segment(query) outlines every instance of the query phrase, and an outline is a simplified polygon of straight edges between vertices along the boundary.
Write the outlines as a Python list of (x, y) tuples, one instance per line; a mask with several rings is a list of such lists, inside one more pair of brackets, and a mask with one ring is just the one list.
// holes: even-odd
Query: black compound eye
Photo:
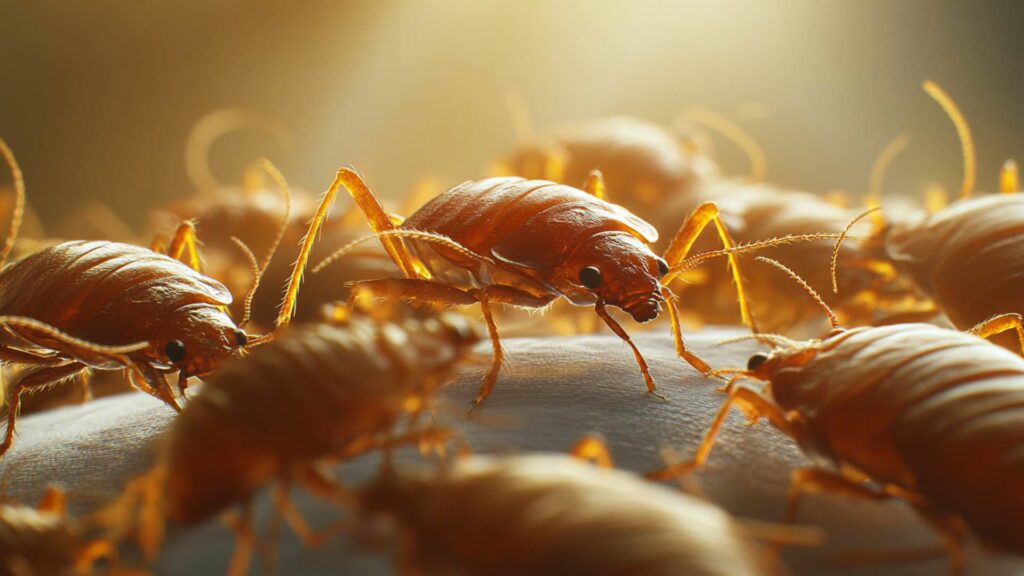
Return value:
[(588, 266), (581, 269), (579, 275), (580, 283), (585, 287), (591, 289), (596, 289), (601, 285), (602, 279), (602, 275), (600, 270), (593, 266)]
[(669, 271), (669, 267), (666, 261), (660, 258), (657, 261), (659, 277), (664, 277)]
[(748, 361), (747, 367), (748, 371), (754, 371), (765, 362), (768, 358), (768, 356), (764, 354), (759, 353), (751, 356)]
[(165, 348), (165, 354), (172, 363), (177, 363), (184, 359), (186, 355), (186, 345), (182, 342), (177, 340), (173, 340), (168, 342)]
[(248, 340), (247, 335), (243, 330), (236, 330), (235, 335), (236, 343), (238, 347), (242, 347), (246, 346)]

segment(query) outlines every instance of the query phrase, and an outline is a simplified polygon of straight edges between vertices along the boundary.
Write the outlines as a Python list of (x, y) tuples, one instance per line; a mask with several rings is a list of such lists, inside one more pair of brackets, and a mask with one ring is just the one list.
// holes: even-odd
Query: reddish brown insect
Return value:
[[(700, 372), (708, 374), (711, 367), (685, 348), (672, 295), (664, 285), (679, 273), (711, 257), (728, 255), (738, 276), (735, 253), (783, 243), (823, 237), (817, 234), (769, 240), (734, 249), (712, 203), (702, 205), (683, 223), (662, 259), (647, 246), (659, 238), (656, 230), (637, 216), (588, 192), (550, 182), (508, 177), (467, 182), (451, 189), (426, 204), (396, 228), (358, 174), (343, 167), (330, 188), (346, 187), (405, 277), (357, 282), (355, 288), (372, 296), (453, 305), (480, 303), (491, 339), (494, 359), (475, 399), (476, 406), (490, 394), (504, 359), (490, 304), (503, 303), (526, 308), (542, 308), (561, 297), (578, 306), (593, 305), (596, 313), (632, 350), (650, 392), (655, 394), (655, 385), (644, 359), (625, 331), (605, 308), (610, 305), (623, 309), (639, 323), (656, 319), (665, 305), (669, 310), (677, 353)], [(727, 249), (686, 258), (694, 240), (709, 223), (714, 224)], [(411, 251), (402, 243), (405, 238), (424, 242)], [(319, 270), (346, 251), (346, 247), (313, 269)], [(738, 285), (741, 311), (747, 311), (742, 285)], [(590, 190), (600, 188), (600, 178), (592, 181)]]
[[(448, 314), (381, 323), (357, 316), (342, 325), (310, 324), (294, 328), (250, 354), (219, 369), (191, 399), (171, 428), (160, 450), (157, 469), (133, 489), (148, 491), (158, 510), (148, 509), (143, 530), (143, 548), (152, 556), (158, 549), (163, 517), (184, 525), (196, 524), (235, 504), (247, 504), (255, 491), (275, 481), (281, 482), (275, 498), (287, 521), (308, 541), (315, 537), (287, 498), (287, 485), (294, 483), (337, 497), (328, 480), (319, 474), (316, 464), (325, 459), (343, 459), (376, 447), (444, 438), (443, 431), (413, 425), (417, 415), (430, 408), (434, 393), (448, 382), (459, 359), (479, 339), (462, 316)], [(244, 574), (248, 560), (249, 530), (242, 530), (231, 574)], [(410, 427), (402, 433), (398, 424), (407, 419)]]
[(75, 521), (67, 518), (65, 496), (61, 490), (51, 487), (45, 492), (37, 508), (0, 503), (0, 576), (87, 576), (91, 574), (103, 574), (107, 576), (145, 576), (146, 572), (125, 570), (117, 567), (97, 572), (93, 569), (100, 560), (116, 561), (117, 556), (114, 543), (104, 538), (89, 538), (90, 526), (95, 521)]
[[(949, 96), (933, 83), (927, 82), (924, 87), (943, 107), (953, 120), (961, 139), (964, 162), (964, 177), (959, 200), (933, 214), (913, 220), (886, 224), (880, 220), (874, 242), (878, 257), (887, 259), (912, 279), (919, 288), (931, 296), (938, 307), (957, 328), (965, 329), (996, 315), (1007, 313), (1024, 314), (1021, 296), (1024, 291), (1024, 196), (1018, 193), (1019, 183), (1015, 183), (1015, 164), (1009, 162), (1001, 176), (1003, 194), (978, 197), (971, 197), (975, 179), (975, 153), (970, 131), (961, 113)], [(1004, 336), (997, 342), (1012, 349), (1018, 348), (1017, 340)], [(1012, 324), (1016, 315), (1003, 317)], [(1018, 326), (1018, 331), (1024, 339), (1024, 331)]]
[[(238, 355), (250, 338), (224, 311), (233, 299), (225, 287), (175, 259), (142, 247), (106, 241), (73, 241), (47, 247), (0, 270), (0, 360), (31, 366), (8, 390), (7, 430), (0, 451), (2, 456), (12, 444), (21, 395), (81, 375), (86, 369), (113, 370), (126, 369), (133, 385), (181, 410), (164, 374), (177, 371), (179, 392), (183, 393), (188, 377), (207, 375), (225, 359)], [(18, 206), (24, 204), (24, 183), (19, 169), (6, 144), (0, 141), (0, 148), (12, 169), (19, 197)], [(191, 245), (189, 226), (183, 226), (171, 249), (181, 254)], [(17, 231), (17, 217), (0, 255), (0, 263), (9, 252)]]
[[(811, 455), (835, 464), (831, 467), (798, 469), (793, 475), (787, 519), (793, 520), (800, 495), (807, 491), (830, 491), (874, 499), (901, 497), (919, 510), (945, 537), (954, 571), (961, 570), (963, 523), (985, 542), (1018, 553), (1024, 552), (1024, 530), (1019, 520), (1024, 513), (1024, 468), (1018, 451), (1024, 436), (1020, 415), (1024, 396), (1024, 359), (982, 339), (1004, 328), (999, 318), (963, 333), (924, 324), (904, 324), (843, 330), (829, 310), (834, 329), (825, 339), (799, 342), (776, 336), (761, 336), (775, 347), (769, 355), (756, 354), (728, 385), (729, 395), (692, 460), (651, 474), (652, 479), (668, 478), (703, 465), (730, 408), (739, 407), (753, 420), (763, 417), (791, 437)], [(745, 378), (767, 381), (765, 391), (737, 380)], [(800, 278), (777, 262), (771, 261), (795, 278)], [(821, 299), (804, 284), (819, 303)]]
[(365, 512), (384, 515), (395, 522), (402, 538), (398, 568), (402, 573), (536, 575), (586, 574), (591, 575), (744, 575), (778, 573), (779, 564), (757, 545), (758, 533), (713, 505), (699, 499), (652, 484), (626, 472), (595, 467), (571, 457), (553, 454), (497, 457), (474, 456), (462, 458), (441, 472), (385, 474), (358, 498)]
[(595, 168), (601, 171), (616, 202), (648, 221), (655, 216), (666, 202), (679, 195), (688, 195), (699, 182), (716, 174), (717, 169), (707, 157), (697, 153), (659, 125), (633, 117), (610, 117), (560, 131), (548, 137), (525, 143), (509, 157), (497, 163), (494, 171), (499, 175), (549, 180), (574, 186), (583, 184)]

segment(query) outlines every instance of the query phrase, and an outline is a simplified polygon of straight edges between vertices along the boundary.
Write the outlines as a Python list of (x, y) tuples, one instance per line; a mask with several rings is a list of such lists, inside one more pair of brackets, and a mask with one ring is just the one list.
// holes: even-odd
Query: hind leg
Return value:
[(11, 387), (8, 410), (7, 429), (3, 440), (0, 444), (0, 458), (10, 449), (13, 442), (16, 422), (20, 407), (21, 395), (32, 390), (56, 384), (76, 375), (85, 369), (85, 365), (77, 362), (72, 362), (67, 364), (39, 369), (23, 376)]
[(1004, 313), (992, 317), (976, 325), (966, 332), (987, 339), (997, 334), (1013, 329), (1016, 331), (1020, 345), (1022, 354), (1024, 351), (1024, 320), (1020, 314), (1016, 313)]

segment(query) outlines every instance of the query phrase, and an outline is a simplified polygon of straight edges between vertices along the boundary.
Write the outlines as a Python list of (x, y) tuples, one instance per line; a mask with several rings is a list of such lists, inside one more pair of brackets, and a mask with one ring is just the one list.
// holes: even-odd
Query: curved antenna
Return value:
[(755, 182), (761, 182), (765, 180), (768, 164), (766, 155), (763, 149), (753, 136), (725, 117), (708, 109), (700, 107), (693, 107), (683, 114), (682, 119), (708, 128), (736, 144), (745, 154), (750, 164), (750, 179)]
[(268, 173), (278, 187), (281, 193), (285, 203), (284, 210), (277, 233), (263, 260), (260, 265), (261, 275), (266, 269), (272, 259), (284, 237), (291, 220), (292, 199), (292, 195), (287, 181), (281, 172), (271, 161), (264, 157), (259, 159), (258, 163), (263, 170)]
[(1000, 170), (999, 181), (999, 192), (1009, 194), (1021, 191), (1021, 185), (1018, 164), (1013, 160), (1006, 160)]
[(722, 346), (749, 340), (755, 340), (767, 344), (773, 348), (786, 347), (792, 347), (798, 342), (779, 334), (765, 333), (757, 333), (730, 338), (716, 342), (715, 346)]
[(961, 199), (969, 198), (973, 191), (976, 179), (976, 154), (973, 140), (970, 129), (962, 113), (949, 95), (933, 81), (927, 79), (923, 84), (923, 88), (927, 94), (936, 100), (953, 123), (957, 131), (961, 145), (963, 161), (963, 179), (960, 194)]
[[(874, 162), (870, 174), (867, 198), (867, 206), (871, 208), (882, 207), (882, 187), (888, 167), (895, 158), (906, 149), (911, 139), (908, 133), (904, 132), (898, 135), (888, 142), (879, 153)], [(876, 229), (880, 229), (886, 225), (880, 211), (872, 218)]]
[(75, 337), (50, 324), (29, 317), (10, 315), (0, 315), (0, 325), (19, 326), (34, 330), (61, 341), (94, 353), (110, 355), (121, 355), (139, 351), (151, 346), (148, 341), (139, 342), (123, 345), (105, 345), (99, 344)]
[(0, 153), (5, 159), (10, 169), (14, 183), (15, 193), (15, 202), (11, 218), (11, 224), (0, 252), (0, 266), (2, 266), (12, 251), (24, 216), (26, 196), (23, 174), (11, 150), (5, 141), (0, 137)]
[(439, 244), (455, 251), (464, 256), (488, 265), (496, 265), (496, 263), (491, 259), (476, 253), (450, 238), (446, 236), (432, 232), (415, 230), (396, 229), (383, 231), (364, 236), (350, 242), (333, 253), (320, 262), (312, 269), (312, 273), (317, 274), (323, 269), (349, 252), (357, 246), (368, 241), (385, 237), (404, 237)]
[(861, 219), (867, 215), (881, 210), (881, 205), (867, 209), (856, 216), (847, 224), (837, 240), (833, 250), (830, 265), (830, 275), (832, 288), (834, 295), (839, 293), (837, 281), (837, 267), (840, 250), (843, 241), (847, 236), (852, 227)]
[(251, 318), (251, 307), (254, 296), (260, 284), (262, 273), (262, 269), (253, 252), (242, 240), (235, 236), (231, 236), (230, 240), (236, 245), (246, 258), (250, 264), (251, 270), (254, 278), (252, 284), (246, 294), (243, 305), (243, 317), (237, 327), (244, 328)]
[(770, 247), (824, 239), (837, 239), (840, 234), (828, 233), (814, 233), (812, 234), (789, 235), (733, 246), (732, 248), (703, 252), (687, 258), (670, 268), (670, 274), (683, 272), (699, 265), (707, 260), (732, 254), (742, 254), (754, 252)]
[(832, 328), (839, 328), (840, 326), (837, 318), (834, 313), (815, 290), (801, 277), (796, 272), (775, 260), (764, 256), (757, 256), (754, 260), (770, 264), (783, 271), (802, 286), (807, 293), (820, 305), (827, 315)]
[(260, 129), (268, 133), (283, 145), (289, 146), (291, 138), (289, 132), (278, 123), (258, 114), (240, 108), (227, 108), (210, 112), (200, 118), (194, 125), (187, 138), (185, 148), (185, 168), (187, 176), (194, 187), (201, 192), (208, 193), (221, 187), (209, 166), (209, 155), (213, 144), (216, 140), (229, 133), (246, 129)]

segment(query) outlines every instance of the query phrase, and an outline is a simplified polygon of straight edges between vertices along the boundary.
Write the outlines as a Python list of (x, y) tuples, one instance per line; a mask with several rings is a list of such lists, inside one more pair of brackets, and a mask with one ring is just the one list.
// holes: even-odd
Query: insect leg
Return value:
[[(338, 170), (332, 189), (336, 190), (338, 185), (344, 186), (362, 211), (374, 232), (395, 229), (394, 225), (380, 203), (370, 190), (366, 183), (355, 171), (348, 168), (343, 168)], [(381, 241), (385, 249), (406, 277), (413, 278), (417, 277), (411, 258), (405, 247), (399, 239), (382, 238)]]
[(863, 478), (856, 478), (834, 471), (818, 468), (801, 468), (793, 471), (787, 498), (787, 506), (784, 523), (789, 524), (793, 523), (796, 519), (801, 498), (804, 493), (811, 492), (819, 493), (826, 492), (841, 494), (862, 499), (881, 500), (890, 499), (892, 495), (873, 487), (866, 485)]
[[(705, 202), (696, 208), (686, 219), (677, 232), (665, 253), (664, 258), (670, 267), (684, 260), (690, 251), (693, 245), (708, 224), (713, 223), (725, 249), (733, 248), (734, 243), (719, 216), (717, 205), (713, 202)], [(738, 257), (734, 254), (728, 254), (729, 263), (736, 286), (742, 321), (754, 331), (758, 331), (751, 314), (738, 262)], [(679, 272), (670, 272), (662, 280), (662, 285), (668, 285), (676, 276)]]
[(67, 502), (66, 501), (66, 493), (62, 488), (52, 485), (46, 487), (42, 496), (36, 507), (39, 512), (51, 513), (63, 517), (66, 513)]
[(224, 520), (235, 534), (236, 538), (235, 548), (231, 556), (227, 576), (244, 576), (248, 573), (255, 541), (253, 529), (253, 504), (250, 498), (240, 505), (240, 510), (236, 513), (225, 514)]
[(667, 400), (664, 396), (656, 392), (656, 387), (653, 378), (650, 374), (647, 362), (631, 339), (629, 335), (607, 311), (603, 302), (598, 302), (595, 306), (595, 311), (600, 318), (608, 325), (610, 329), (624, 341), (631, 349), (645, 381), (648, 392), (662, 400)]
[(599, 436), (593, 434), (589, 434), (579, 439), (570, 450), (570, 455), (576, 458), (589, 461), (601, 468), (614, 468), (613, 460), (609, 448), (603, 439)]
[(583, 190), (589, 193), (599, 199), (605, 200), (607, 199), (605, 182), (601, 171), (597, 169), (593, 169), (589, 174), (583, 186)]
[(317, 547), (332, 536), (349, 528), (347, 522), (338, 522), (321, 529), (313, 529), (302, 515), (290, 497), (287, 484), (281, 483), (274, 488), (274, 503), (284, 519), (304, 545), (308, 547)]
[(13, 442), (16, 421), (18, 416), (20, 404), (20, 397), (23, 393), (28, 392), (35, 388), (40, 388), (56, 384), (66, 379), (76, 375), (81, 371), (85, 369), (85, 365), (77, 362), (55, 366), (45, 367), (31, 372), (22, 377), (11, 387), (10, 391), (7, 421), (7, 427), (4, 438), (0, 446), (0, 458), (10, 449)]
[(1004, 313), (992, 317), (981, 322), (968, 330), (968, 333), (978, 336), (985, 339), (1005, 331), (1012, 329), (1016, 330), (1022, 353), (1024, 353), (1024, 319), (1019, 313)]
[(201, 272), (201, 267), (196, 245), (196, 229), (194, 223), (190, 220), (186, 220), (179, 224), (169, 245), (167, 251), (167, 255), (172, 258), (183, 262), (198, 272)]
[(675, 348), (677, 355), (683, 359), (701, 373), (708, 375), (712, 372), (711, 366), (698, 356), (688, 351), (683, 338), (680, 323), (678, 310), (676, 304), (674, 295), (667, 286), (663, 286), (661, 290), (669, 312)]
[(87, 574), (92, 573), (92, 568), (99, 560), (106, 560), (108, 564), (116, 564), (117, 554), (116, 548), (113, 543), (105, 539), (97, 539), (89, 542), (80, 550), (77, 553), (75, 560), (76, 573), (83, 574)]
[(476, 303), (478, 299), (469, 293), (449, 285), (427, 280), (387, 278), (353, 282), (349, 304), (352, 308), (361, 296), (400, 301), (423, 302), (448, 306), (464, 306)]
[(129, 379), (133, 386), (151, 395), (167, 404), (176, 411), (180, 412), (181, 408), (164, 376), (160, 374), (143, 358), (135, 357), (128, 369)]
[(748, 384), (738, 383), (731, 388), (728, 397), (720, 408), (692, 460), (678, 463), (646, 474), (647, 478), (653, 480), (666, 480), (680, 476), (703, 466), (707, 459), (719, 431), (732, 407), (736, 405), (749, 415), (755, 413), (766, 418), (784, 433), (798, 441), (801, 434), (801, 430), (788, 420), (784, 412), (768, 396)]

